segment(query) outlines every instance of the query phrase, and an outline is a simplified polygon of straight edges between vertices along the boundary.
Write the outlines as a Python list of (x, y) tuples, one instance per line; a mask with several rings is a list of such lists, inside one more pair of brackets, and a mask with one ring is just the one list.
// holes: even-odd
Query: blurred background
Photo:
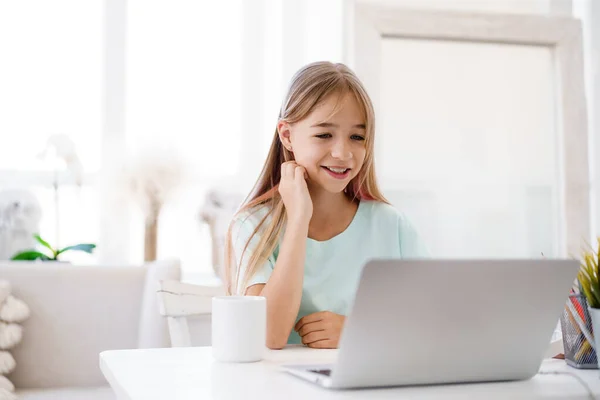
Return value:
[[(19, 202), (23, 218), (53, 246), (62, 247), (77, 243), (97, 243), (95, 252), (65, 254), (64, 261), (98, 264), (141, 263), (146, 258), (180, 258), (185, 281), (212, 274), (228, 217), (250, 190), (259, 173), (274, 132), (279, 107), (291, 75), (304, 64), (315, 61), (349, 62), (347, 51), (350, 39), (347, 14), (356, 4), (378, 4), (409, 9), (568, 17), (580, 19), (583, 26), (585, 79), (591, 187), (589, 212), (593, 235), (597, 234), (599, 130), (600, 100), (600, 3), (592, 0), (417, 0), (230, 0), (208, 1), (180, 0), (25, 0), (0, 2), (0, 210), (5, 242), (17, 223), (6, 212)], [(376, 164), (380, 183), (387, 198), (414, 222), (436, 257), (533, 257), (562, 255), (558, 169), (561, 151), (557, 132), (555, 66), (552, 52), (543, 47), (412, 40), (382, 40)]]

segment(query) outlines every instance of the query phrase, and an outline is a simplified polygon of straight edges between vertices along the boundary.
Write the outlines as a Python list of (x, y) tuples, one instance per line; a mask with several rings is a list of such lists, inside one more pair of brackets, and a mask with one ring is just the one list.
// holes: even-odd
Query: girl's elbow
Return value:
[(267, 342), (267, 347), (271, 350), (282, 350), (285, 345), (277, 342)]
[(266, 344), (269, 349), (274, 350), (280, 350), (284, 348), (287, 343), (287, 338), (279, 337), (275, 335), (267, 335), (267, 339)]

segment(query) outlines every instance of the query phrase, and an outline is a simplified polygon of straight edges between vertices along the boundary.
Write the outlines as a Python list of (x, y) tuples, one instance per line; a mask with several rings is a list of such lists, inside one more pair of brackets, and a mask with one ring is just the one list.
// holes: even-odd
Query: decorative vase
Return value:
[(153, 218), (146, 221), (145, 228), (144, 237), (144, 262), (150, 262), (155, 261), (157, 256), (157, 248), (158, 226), (158, 219)]

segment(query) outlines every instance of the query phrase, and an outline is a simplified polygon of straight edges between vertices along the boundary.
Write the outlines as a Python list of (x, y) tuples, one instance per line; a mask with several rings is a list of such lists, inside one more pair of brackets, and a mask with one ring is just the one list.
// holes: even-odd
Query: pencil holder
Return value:
[(565, 360), (567, 364), (575, 368), (584, 369), (598, 369), (597, 354), (596, 354), (591, 317), (588, 311), (588, 306), (584, 295), (579, 294), (570, 295), (560, 320), (561, 326)]

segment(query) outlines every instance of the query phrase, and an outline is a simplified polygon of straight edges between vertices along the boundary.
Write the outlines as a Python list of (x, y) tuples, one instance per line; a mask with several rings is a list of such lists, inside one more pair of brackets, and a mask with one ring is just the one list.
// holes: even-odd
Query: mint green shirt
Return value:
[[(329, 311), (342, 315), (347, 315), (358, 286), (361, 270), (368, 260), (376, 258), (422, 258), (428, 256), (428, 251), (420, 239), (416, 230), (403, 214), (397, 211), (393, 206), (377, 201), (362, 200), (354, 217), (349, 226), (341, 233), (327, 241), (318, 241), (307, 238), (302, 300), (296, 321), (304, 316), (321, 311)], [(267, 211), (263, 209), (237, 219), (233, 232), (233, 240), (236, 259), (242, 252), (249, 237)], [(279, 250), (277, 246), (273, 253), (251, 278), (245, 288), (238, 287), (238, 292), (243, 293), (248, 286), (267, 282), (275, 266)], [(256, 234), (244, 255), (240, 269), (242, 274), (249, 258), (249, 254), (258, 242), (259, 238)], [(288, 340), (288, 344), (297, 344), (302, 342), (300, 337), (293, 329)]]

